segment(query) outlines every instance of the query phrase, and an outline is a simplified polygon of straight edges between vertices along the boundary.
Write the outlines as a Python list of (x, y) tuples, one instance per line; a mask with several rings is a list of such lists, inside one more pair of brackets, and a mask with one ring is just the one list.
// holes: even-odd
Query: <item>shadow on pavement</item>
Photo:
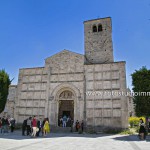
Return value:
[(123, 135), (125, 136), (116, 137), (112, 138), (115, 140), (122, 141), (143, 141), (150, 142), (150, 136), (147, 136), (145, 140), (140, 140), (138, 136), (136, 135)]
[(6, 139), (21, 140), (25, 140), (29, 139), (27, 140), (34, 139), (41, 139), (54, 138), (69, 137), (76, 137), (91, 138), (97, 138), (109, 136), (112, 136), (112, 134), (89, 134), (85, 133), (81, 134), (77, 133), (50, 133), (46, 136), (43, 137), (42, 135), (38, 137), (34, 138), (33, 138), (30, 136), (22, 136), (21, 132), (17, 131), (13, 132), (15, 133), (11, 133), (3, 134), (5, 135), (0, 134), (0, 139)]
[[(0, 139), (4, 139), (21, 140), (40, 139), (55, 138), (72, 137), (90, 138), (99, 138), (108, 136), (112, 139), (120, 141), (142, 141), (144, 140), (140, 140), (137, 135), (119, 135), (119, 134), (115, 136), (115, 134), (89, 134), (85, 133), (81, 134), (77, 133), (49, 133), (48, 135), (43, 137), (41, 134), (39, 137), (33, 138), (30, 136), (22, 136), (22, 135), (21, 131), (15, 131), (14, 133), (10, 133), (4, 134), (5, 135), (0, 134)], [(150, 135), (148, 136), (147, 136), (145, 141), (148, 142), (150, 142)]]

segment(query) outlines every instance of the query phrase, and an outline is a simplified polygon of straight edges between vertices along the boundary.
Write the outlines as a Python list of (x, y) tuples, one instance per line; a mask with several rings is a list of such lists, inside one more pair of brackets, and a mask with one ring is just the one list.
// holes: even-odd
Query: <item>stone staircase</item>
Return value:
[(52, 133), (71, 133), (71, 127), (64, 127), (66, 128), (60, 127), (52, 127), (51, 130)]
[[(79, 133), (80, 131), (81, 130), (80, 128), (79, 132), (76, 132), (74, 127), (72, 132), (71, 131), (71, 127), (64, 127), (66, 128), (61, 127), (51, 126), (50, 128), (50, 132), (54, 133)], [(93, 134), (95, 133), (99, 134), (103, 133), (103, 129), (100, 130), (99, 128), (97, 131), (96, 127), (94, 131), (93, 129), (94, 128), (87, 128), (86, 132), (84, 129), (84, 133), (85, 132)]]

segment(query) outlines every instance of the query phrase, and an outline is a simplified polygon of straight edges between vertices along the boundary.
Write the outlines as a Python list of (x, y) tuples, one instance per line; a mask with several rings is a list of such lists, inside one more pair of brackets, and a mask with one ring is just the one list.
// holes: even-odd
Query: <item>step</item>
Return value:
[(71, 132), (71, 127), (63, 127), (65, 128), (61, 127), (52, 127), (51, 130), (51, 132), (58, 133), (67, 133)]

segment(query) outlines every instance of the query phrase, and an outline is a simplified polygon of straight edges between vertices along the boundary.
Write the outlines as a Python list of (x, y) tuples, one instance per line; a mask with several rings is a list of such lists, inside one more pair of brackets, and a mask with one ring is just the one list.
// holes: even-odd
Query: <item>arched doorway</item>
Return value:
[(71, 92), (72, 91), (66, 90), (60, 93), (58, 101), (59, 102), (58, 106), (59, 104), (58, 113), (58, 126), (61, 126), (60, 118), (62, 118), (64, 116), (71, 118), (71, 120), (74, 120), (74, 98), (75, 98), (73, 93)]

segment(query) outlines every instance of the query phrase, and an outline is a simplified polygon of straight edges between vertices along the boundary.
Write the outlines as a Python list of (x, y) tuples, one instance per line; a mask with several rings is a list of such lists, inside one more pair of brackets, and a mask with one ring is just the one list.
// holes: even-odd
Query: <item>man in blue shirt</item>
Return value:
[(66, 127), (67, 118), (65, 114), (63, 117), (63, 127)]

